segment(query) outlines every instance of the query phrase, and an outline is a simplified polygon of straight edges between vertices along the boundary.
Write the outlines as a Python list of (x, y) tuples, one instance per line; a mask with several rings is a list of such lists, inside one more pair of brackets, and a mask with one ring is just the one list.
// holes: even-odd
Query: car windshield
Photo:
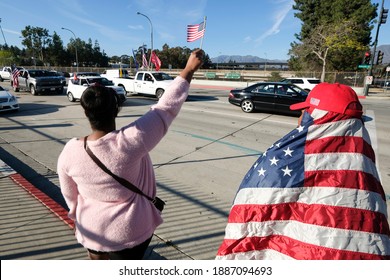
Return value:
[(172, 77), (165, 73), (153, 73), (154, 78), (158, 81), (169, 80), (173, 80), (173, 77)]
[(81, 77), (91, 76), (95, 76), (100, 77), (100, 74), (96, 72), (78, 72), (77, 71), (76, 76)]
[(96, 78), (89, 78), (87, 79), (89, 84), (96, 84), (94, 83), (100, 84), (106, 86), (110, 86), (114, 85), (113, 82), (105, 78), (98, 77)]
[(55, 76), (54, 74), (48, 71), (42, 70), (30, 70), (29, 73), (31, 77), (44, 77)]
[(292, 91), (297, 93), (303, 96), (307, 96), (308, 94), (308, 92), (301, 88), (297, 86), (293, 85), (289, 85), (289, 89)]

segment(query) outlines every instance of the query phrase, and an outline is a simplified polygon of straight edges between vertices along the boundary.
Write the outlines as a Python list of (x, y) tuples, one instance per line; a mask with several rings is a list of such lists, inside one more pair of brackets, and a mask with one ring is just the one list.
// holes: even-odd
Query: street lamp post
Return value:
[(0, 28), (5, 44), (5, 46), (7, 46), (7, 42), (2, 29), (1, 24), (1, 20), (2, 20), (0, 17)]
[(79, 72), (79, 65), (78, 61), (77, 46), (76, 37), (73, 31), (69, 29), (63, 27), (60, 29), (66, 30), (72, 33), (75, 39), (75, 45), (74, 43), (75, 47), (76, 61), (76, 68), (77, 70), (75, 71)]
[(143, 14), (139, 12), (137, 12), (137, 15), (141, 15), (147, 18), (150, 24), (151, 32), (151, 52), (149, 60), (149, 68), (151, 68), (151, 59), (153, 48), (153, 26), (151, 21), (149, 17), (144, 14)]

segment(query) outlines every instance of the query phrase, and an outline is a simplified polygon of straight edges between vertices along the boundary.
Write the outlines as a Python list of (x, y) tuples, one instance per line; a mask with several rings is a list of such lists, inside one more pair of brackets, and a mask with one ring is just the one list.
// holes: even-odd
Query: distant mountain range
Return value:
[(245, 56), (235, 55), (221, 55), (219, 56), (214, 58), (210, 58), (213, 63), (227, 63), (231, 61), (234, 61), (239, 63), (261, 62), (288, 62), (285, 60), (272, 60), (249, 55)]
[[(234, 61), (239, 63), (243, 63), (248, 62), (248, 63), (253, 62), (288, 62), (285, 60), (272, 60), (249, 55), (244, 56), (236, 55), (220, 55), (220, 56), (212, 58), (211, 57), (211, 61), (214, 63), (227, 63), (231, 61)], [(387, 64), (390, 63), (390, 44), (386, 45), (383, 45), (377, 46), (376, 51), (380, 51), (379, 50), (384, 52), (383, 60), (383, 64)]]

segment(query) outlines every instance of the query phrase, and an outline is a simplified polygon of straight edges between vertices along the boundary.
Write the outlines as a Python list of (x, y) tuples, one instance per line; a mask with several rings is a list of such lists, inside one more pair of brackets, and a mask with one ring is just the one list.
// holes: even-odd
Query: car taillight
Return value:
[(234, 96), (232, 92), (229, 93), (229, 98), (234, 98)]

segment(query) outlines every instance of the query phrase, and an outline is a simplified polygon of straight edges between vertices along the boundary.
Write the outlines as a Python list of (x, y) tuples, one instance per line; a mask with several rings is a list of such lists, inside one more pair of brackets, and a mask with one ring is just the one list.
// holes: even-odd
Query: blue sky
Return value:
[[(295, 41), (294, 34), (300, 32), (301, 22), (294, 17), (293, 0), (113, 0), (109, 1), (81, 0), (16, 0), (16, 1), (0, 1), (0, 10), (1, 26), (8, 45), (14, 45), (21, 48), (21, 31), (28, 25), (49, 29), (49, 34), (58, 33), (66, 46), (73, 34), (60, 28), (63, 27), (72, 30), (76, 36), (85, 41), (91, 38), (93, 42), (98, 39), (100, 46), (109, 56), (126, 54), (131, 56), (131, 50), (136, 49), (144, 43), (149, 48), (151, 44), (151, 28), (147, 18), (136, 13), (139, 12), (146, 15), (151, 20), (153, 27), (153, 47), (160, 50), (166, 42), (170, 47), (187, 47), (192, 49), (200, 46), (200, 40), (190, 43), (186, 42), (186, 25), (200, 23), (207, 15), (207, 23), (205, 36), (203, 42), (203, 48), (211, 58), (221, 55), (253, 55), (268, 59), (288, 59), (288, 52), (291, 42)], [(378, 45), (390, 44), (390, 17), (387, 23), (381, 26)], [(0, 35), (0, 43), (4, 45), (4, 39)], [(390, 9), (390, 3), (385, 2), (385, 7)], [(381, 0), (374, 0), (371, 2), (381, 4)], [(376, 25), (371, 36), (375, 37)]]

